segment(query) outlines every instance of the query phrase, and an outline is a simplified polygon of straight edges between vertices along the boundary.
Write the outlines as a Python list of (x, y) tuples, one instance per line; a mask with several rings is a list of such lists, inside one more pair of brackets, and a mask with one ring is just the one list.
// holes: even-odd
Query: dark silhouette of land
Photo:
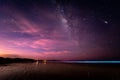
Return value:
[(0, 57), (0, 64), (4, 64), (15, 63), (31, 63), (36, 61), (32, 59), (22, 58), (6, 58)]

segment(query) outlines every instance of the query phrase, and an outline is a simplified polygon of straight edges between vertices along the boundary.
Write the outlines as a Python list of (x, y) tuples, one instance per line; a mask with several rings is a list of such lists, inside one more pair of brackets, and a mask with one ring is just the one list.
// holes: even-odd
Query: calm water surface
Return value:
[(19, 64), (15, 64), (1, 65), (0, 68), (0, 80), (53, 80), (70, 79), (74, 80), (74, 79), (78, 80), (83, 79), (92, 80), (90, 79), (94, 80), (98, 80), (98, 79), (100, 80), (104, 78), (105, 80), (105, 78), (111, 80), (120, 80), (120, 67), (119, 65), (115, 65), (111, 64), (112, 65), (98, 64), (75, 64), (71, 63), (73, 64), (57, 63), (49, 63), (45, 64), (39, 63), (40, 64), (32, 63), (17, 63)]

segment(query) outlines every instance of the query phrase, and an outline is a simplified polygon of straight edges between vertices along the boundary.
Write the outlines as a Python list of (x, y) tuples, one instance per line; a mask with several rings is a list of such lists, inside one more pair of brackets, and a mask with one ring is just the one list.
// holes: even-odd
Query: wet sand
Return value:
[(57, 63), (49, 63), (45, 64), (39, 63), (41, 64), (29, 63), (20, 63), (16, 64), (12, 64), (4, 65), (0, 65), (0, 80), (64, 80), (62, 79), (71, 80), (84, 80), (82, 79), (91, 80), (104, 80), (102, 79), (111, 80), (120, 80), (120, 65), (114, 64), (73, 64)]

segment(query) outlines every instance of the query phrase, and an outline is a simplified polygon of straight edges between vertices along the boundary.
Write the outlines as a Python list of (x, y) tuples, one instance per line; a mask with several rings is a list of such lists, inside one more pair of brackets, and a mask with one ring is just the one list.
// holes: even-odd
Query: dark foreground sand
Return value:
[(42, 63), (37, 65), (34, 63), (26, 63), (22, 64), (24, 63), (20, 63), (16, 64), (12, 64), (4, 65), (0, 65), (0, 80), (104, 80), (102, 79), (107, 80), (120, 80), (120, 67), (119, 65), (111, 64), (107, 65), (99, 64), (68, 64), (56, 63), (52, 63), (42, 64)]

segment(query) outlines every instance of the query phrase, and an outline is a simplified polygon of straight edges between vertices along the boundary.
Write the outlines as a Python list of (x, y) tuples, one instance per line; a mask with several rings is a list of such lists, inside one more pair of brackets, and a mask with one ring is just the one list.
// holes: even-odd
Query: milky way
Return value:
[(119, 50), (120, 46), (119, 39), (120, 41), (119, 34), (120, 34), (119, 30), (119, 18), (118, 18), (120, 11), (119, 13), (118, 7), (117, 7), (113, 5), (118, 5), (117, 2), (113, 1), (109, 1), (105, 0), (97, 1), (91, 0), (93, 1), (86, 0), (82, 1), (76, 0), (36, 0), (23, 0), (25, 1), (19, 0), (0, 0), (0, 56), (9, 57), (21, 57), (37, 59), (47, 59), (68, 60), (92, 60), (111, 59), (109, 60), (119, 59)]

